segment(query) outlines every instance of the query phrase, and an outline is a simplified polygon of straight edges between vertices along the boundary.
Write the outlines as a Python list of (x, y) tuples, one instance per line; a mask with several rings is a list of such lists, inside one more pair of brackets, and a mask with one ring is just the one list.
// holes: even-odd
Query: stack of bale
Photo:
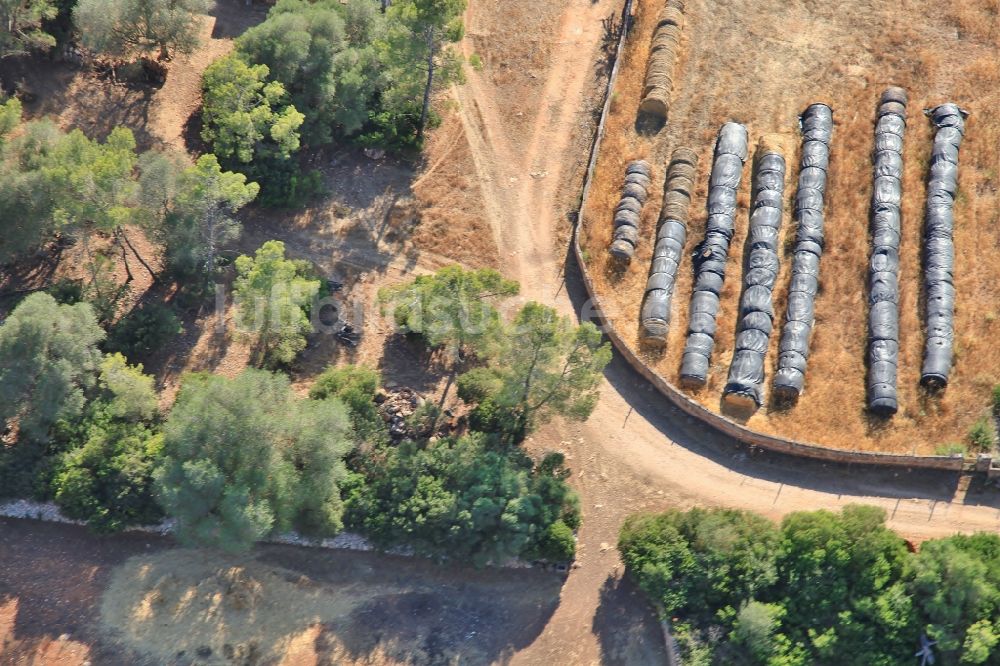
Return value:
[(871, 217), (872, 251), (869, 270), (869, 329), (867, 398), (868, 408), (872, 413), (882, 416), (890, 416), (898, 411), (897, 374), (899, 343), (899, 294), (898, 281), (903, 160), (902, 153), (906, 122), (907, 93), (899, 87), (890, 87), (882, 93), (875, 131), (874, 178)]
[(681, 147), (674, 150), (668, 169), (664, 189), (664, 203), (661, 212), (651, 269), (648, 279), (640, 319), (640, 338), (644, 343), (661, 347), (665, 345), (671, 317), (671, 302), (678, 269), (686, 239), (689, 208), (697, 163), (697, 155), (690, 149)]
[(705, 237), (695, 250), (693, 257), (695, 278), (690, 306), (687, 340), (681, 363), (680, 381), (688, 387), (700, 387), (706, 384), (716, 329), (716, 322), (729, 248), (734, 232), (734, 220), (737, 203), (737, 191), (741, 180), (743, 167), (748, 155), (748, 135), (745, 126), (730, 121), (720, 129), (714, 153), (707, 207), (708, 216)]
[(773, 325), (772, 291), (777, 278), (779, 266), (778, 248), (782, 218), (786, 164), (779, 145), (762, 140), (755, 155), (754, 163), (753, 196), (744, 266), (744, 286), (740, 302), (739, 320), (735, 348), (723, 397), (726, 404), (744, 411), (755, 411), (763, 404), (762, 388), (765, 377), (764, 364)]
[(814, 300), (818, 291), (820, 262), (824, 245), (824, 201), (833, 121), (831, 108), (824, 104), (812, 104), (801, 117), (802, 152), (795, 207), (795, 215), (798, 225), (785, 320), (779, 345), (778, 367), (774, 382), (776, 395), (788, 400), (796, 400), (803, 390), (809, 352), (810, 336), (813, 324)]
[(625, 179), (620, 200), (615, 210), (614, 221), (614, 228), (610, 251), (613, 256), (625, 262), (629, 262), (633, 256), (638, 242), (641, 214), (643, 206), (648, 196), (648, 190), (651, 183), (651, 166), (643, 160), (636, 160), (627, 164)]
[(658, 16), (653, 35), (650, 56), (648, 60), (642, 99), (640, 105), (640, 111), (663, 119), (667, 117), (673, 85), (672, 79), (680, 37), (684, 6), (684, 0), (668, 0)]
[(958, 153), (964, 134), (964, 111), (954, 104), (948, 103), (939, 106), (928, 112), (937, 129), (932, 149), (925, 214), (924, 280), (926, 299), (926, 343), (920, 383), (927, 388), (944, 388), (947, 384), (953, 355), (955, 290), (953, 280), (954, 247), (953, 242), (953, 207), (958, 185)]

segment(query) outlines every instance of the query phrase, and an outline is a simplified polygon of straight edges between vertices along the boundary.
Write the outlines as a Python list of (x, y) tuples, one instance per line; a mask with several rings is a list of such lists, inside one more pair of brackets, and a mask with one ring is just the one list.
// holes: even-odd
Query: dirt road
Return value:
[[(618, 584), (622, 570), (614, 546), (623, 518), (634, 511), (705, 505), (746, 508), (777, 519), (793, 511), (825, 508), (835, 510), (857, 501), (877, 505), (886, 509), (890, 526), (909, 538), (919, 540), (953, 533), (1000, 529), (1000, 496), (974, 488), (966, 494), (965, 483), (955, 475), (886, 470), (859, 470), (760, 453), (752, 455), (724, 438), (709, 434), (674, 408), (617, 358), (608, 369), (597, 410), (584, 425), (560, 424), (544, 429), (528, 445), (537, 450), (556, 448), (568, 452), (576, 485), (582, 497), (585, 518), (579, 541), (579, 560), (562, 591), (561, 603), (536, 641), (514, 655), (513, 663), (656, 663), (661, 655), (641, 649), (624, 634), (614, 641), (591, 629), (598, 625), (603, 595)], [(585, 296), (575, 263), (566, 259), (567, 214), (577, 205), (571, 191), (578, 191), (595, 98), (592, 64), (598, 60), (604, 27), (600, 21), (620, 9), (615, 1), (569, 0), (557, 24), (539, 97), (529, 100), (509, 98), (493, 87), (488, 74), (472, 72), (456, 93), (486, 201), (485, 213), (489, 216), (508, 276), (521, 280), (524, 295), (570, 312), (586, 312)], [(485, 15), (498, 11), (484, 0), (471, 0), (466, 22), (473, 37), (496, 19)], [(511, 133), (510, 115), (528, 115), (521, 124), (531, 131)], [(475, 52), (472, 36), (463, 45), (467, 56)]]

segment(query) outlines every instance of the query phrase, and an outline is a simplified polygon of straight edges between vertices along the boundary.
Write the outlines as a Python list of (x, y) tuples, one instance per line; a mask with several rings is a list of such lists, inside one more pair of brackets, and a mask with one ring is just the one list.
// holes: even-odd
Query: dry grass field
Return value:
[[(622, 276), (611, 272), (606, 249), (625, 162), (640, 157), (652, 158), (660, 183), (670, 151), (685, 144), (701, 155), (687, 249), (704, 237), (706, 187), (715, 133), (729, 119), (747, 124), (753, 146), (763, 134), (778, 133), (787, 137), (789, 171), (781, 274), (774, 294), (779, 330), (790, 273), (792, 218), (799, 145), (797, 116), (811, 102), (822, 101), (833, 107), (835, 124), (826, 208), (826, 245), (806, 389), (796, 407), (782, 411), (768, 403), (746, 422), (755, 430), (838, 448), (929, 454), (944, 442), (961, 442), (974, 422), (988, 412), (991, 387), (1000, 381), (1000, 299), (994, 291), (1000, 282), (1000, 214), (997, 195), (1000, 170), (1000, 1), (971, 0), (943, 5), (924, 0), (851, 0), (840, 3), (799, 0), (767, 4), (752, 0), (689, 0), (675, 80), (674, 100), (666, 127), (655, 133), (637, 131), (636, 114), (649, 43), (661, 0), (639, 0), (637, 25), (627, 48), (581, 236), (592, 272), (613, 308), (619, 332), (635, 344), (638, 311), (650, 260), (659, 204), (658, 191), (644, 210), (638, 256)], [(865, 407), (866, 286), (873, 119), (880, 92), (890, 84), (905, 86), (910, 96), (905, 158), (901, 268), (900, 412), (888, 422), (867, 417)], [(924, 340), (920, 302), (923, 207), (932, 129), (921, 110), (946, 101), (955, 101), (971, 112), (961, 155), (960, 190), (955, 209), (956, 356), (950, 385), (942, 395), (930, 396), (917, 386)], [(750, 168), (747, 164), (740, 193), (736, 234), (730, 256), (709, 385), (692, 397), (717, 411), (733, 348), (748, 215)], [(645, 357), (666, 378), (676, 382), (685, 333), (692, 278), (690, 263), (683, 264), (673, 303), (673, 319), (666, 353)], [(777, 363), (777, 336), (773, 334), (766, 367), (769, 382)]]

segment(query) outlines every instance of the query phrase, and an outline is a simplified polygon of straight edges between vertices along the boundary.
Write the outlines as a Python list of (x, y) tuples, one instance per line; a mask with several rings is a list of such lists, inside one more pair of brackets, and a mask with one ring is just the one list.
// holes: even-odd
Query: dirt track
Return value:
[[(837, 508), (854, 501), (883, 505), (895, 530), (917, 540), (963, 531), (1000, 528), (1000, 496), (959, 489), (959, 479), (948, 475), (848, 469), (763, 454), (751, 456), (730, 442), (709, 435), (651, 391), (642, 379), (616, 358), (607, 371), (600, 402), (592, 418), (584, 425), (555, 423), (527, 442), (533, 450), (560, 449), (567, 453), (583, 503), (584, 523), (580, 535), (578, 564), (558, 594), (558, 604), (531, 633), (521, 630), (511, 649), (494, 654), (496, 661), (525, 664), (662, 663), (662, 655), (649, 640), (648, 619), (638, 616), (638, 605), (621, 581), (621, 566), (614, 546), (622, 519), (631, 512), (698, 505), (729, 506), (751, 509), (775, 518), (800, 509)], [(574, 262), (567, 263), (568, 214), (575, 209), (599, 90), (598, 62), (604, 35), (603, 19), (621, 10), (619, 0), (567, 0), (557, 3), (470, 1), (465, 52), (485, 55), (483, 72), (468, 71), (468, 83), (456, 88), (460, 113), (504, 272), (522, 282), (525, 296), (551, 304), (568, 313), (585, 311), (584, 294)], [(75, 646), (52, 640), (91, 608), (73, 606), (77, 594), (93, 594), (107, 576), (99, 554), (91, 556), (83, 550), (104, 546), (63, 527), (27, 528), (19, 522), (0, 529), (0, 580), (11, 587), (0, 591), (0, 612), (13, 602), (18, 626), (5, 627), (0, 613), (0, 646), (8, 628), (20, 635), (33, 623), (45, 654), (55, 659)], [(503, 50), (502, 40), (521, 37), (508, 21), (515, 11), (540, 14), (547, 31), (525, 36), (539, 39), (538, 53), (521, 74), (508, 76), (499, 55), (486, 49)], [(42, 560), (51, 574), (11, 585), (14, 577), (3, 572), (4, 560), (21, 570)], [(57, 591), (29, 587), (64, 576), (78, 582)], [(139, 543), (109, 558), (116, 563), (129, 554), (146, 552)], [(61, 551), (39, 561), (39, 553), (49, 553), (53, 541), (66, 540)], [(407, 565), (396, 561), (386, 565), (397, 576), (407, 576)], [(56, 533), (46, 542), (30, 540), (49, 528)], [(15, 592), (21, 601), (5, 601), (4, 592)], [(43, 612), (62, 613), (53, 624)], [(77, 560), (79, 568), (62, 569)]]
[[(613, 547), (623, 518), (634, 511), (705, 505), (747, 508), (778, 519), (793, 510), (834, 509), (860, 501), (885, 507), (892, 527), (907, 537), (919, 540), (960, 532), (1000, 528), (1000, 495), (974, 489), (966, 495), (965, 482), (953, 475), (851, 469), (761, 454), (752, 457), (729, 441), (708, 434), (668, 404), (618, 358), (609, 367), (599, 406), (585, 425), (559, 424), (546, 428), (528, 444), (537, 450), (559, 448), (569, 453), (574, 484), (582, 495), (585, 521), (580, 536), (578, 564), (563, 589), (561, 602), (539, 639), (515, 655), (513, 663), (596, 663), (614, 659), (606, 643), (588, 628), (594, 623), (603, 590), (620, 578), (620, 563)], [(485, 210), (491, 216), (507, 275), (521, 280), (525, 296), (549, 303), (564, 311), (586, 312), (585, 296), (574, 261), (566, 261), (567, 214), (575, 208), (585, 151), (587, 108), (597, 101), (588, 85), (589, 66), (596, 60), (603, 30), (600, 20), (620, 9), (620, 2), (569, 0), (558, 23), (540, 98), (528, 104), (499, 95), (483, 74), (470, 73), (468, 83), (457, 91), (477, 166), (488, 200)], [(522, 124), (535, 128), (526, 142), (508, 132), (503, 114), (535, 113)], [(466, 54), (471, 52), (481, 14), (492, 10), (486, 2), (472, 0)]]

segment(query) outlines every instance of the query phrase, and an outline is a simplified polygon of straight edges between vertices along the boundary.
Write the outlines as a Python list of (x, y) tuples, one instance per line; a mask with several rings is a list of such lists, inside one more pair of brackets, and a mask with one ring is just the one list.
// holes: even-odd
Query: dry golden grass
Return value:
[[(993, 292), (1000, 281), (1000, 237), (997, 187), (1000, 170), (1000, 56), (997, 0), (974, 0), (942, 6), (928, 0), (764, 3), (753, 0), (694, 0), (690, 1), (668, 127), (649, 137), (636, 133), (635, 116), (651, 31), (661, 0), (640, 0), (638, 22), (627, 49), (581, 235), (598, 288), (611, 303), (620, 333), (635, 345), (637, 316), (650, 259), (659, 203), (658, 191), (643, 213), (641, 243), (633, 264), (622, 274), (611, 273), (606, 250), (625, 162), (640, 157), (652, 159), (660, 179), (672, 148), (687, 144), (701, 155), (687, 248), (689, 252), (704, 235), (706, 185), (715, 133), (726, 119), (745, 123), (751, 134), (751, 151), (764, 133), (784, 135), (789, 172), (784, 230), (787, 251), (794, 231), (791, 209), (798, 169), (797, 115), (811, 102), (824, 101), (833, 107), (835, 124), (827, 200), (827, 238), (806, 389), (797, 406), (785, 412), (765, 406), (746, 423), (753, 429), (832, 447), (928, 454), (943, 442), (962, 441), (974, 421), (988, 410), (991, 387), (1000, 381), (1000, 303)], [(870, 419), (865, 412), (866, 287), (873, 117), (880, 91), (889, 84), (903, 85), (911, 96), (906, 140), (900, 286), (901, 344), (899, 381), (900, 413), (888, 422)], [(949, 387), (941, 396), (929, 396), (918, 387), (924, 340), (921, 306), (921, 253), (926, 170), (933, 133), (921, 110), (945, 101), (955, 101), (971, 112), (961, 155), (960, 192), (955, 209), (956, 358)], [(692, 397), (717, 411), (732, 352), (747, 222), (750, 168), (744, 173), (709, 385)], [(669, 380), (676, 381), (685, 332), (692, 277), (689, 263), (683, 264), (673, 304), (673, 321), (665, 354), (646, 359)], [(791, 262), (786, 250), (775, 294), (777, 326), (782, 320)], [(777, 364), (777, 328), (767, 357), (768, 383)]]

